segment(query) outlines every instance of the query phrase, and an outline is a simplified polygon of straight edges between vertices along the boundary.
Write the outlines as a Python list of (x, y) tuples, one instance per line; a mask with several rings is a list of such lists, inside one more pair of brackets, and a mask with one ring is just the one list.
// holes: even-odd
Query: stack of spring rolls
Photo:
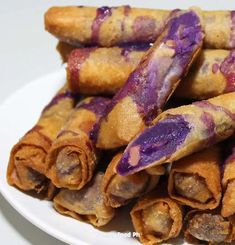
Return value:
[(57, 49), (66, 65), (67, 80), (64, 85), (44, 108), (38, 121), (19, 141), (12, 149), (7, 172), (8, 183), (36, 197), (52, 200), (55, 210), (59, 213), (91, 224), (98, 227), (108, 224), (118, 212), (116, 210), (128, 204), (132, 206), (130, 215), (135, 231), (139, 233), (140, 242), (148, 245), (161, 243), (183, 234), (186, 241), (194, 244), (232, 242), (235, 238), (235, 125), (235, 50), (235, 11), (203, 11), (197, 8), (170, 11), (133, 8), (129, 6), (113, 7), (96, 7), (71, 6), (69, 7), (52, 7), (45, 13), (45, 29), (59, 39)]

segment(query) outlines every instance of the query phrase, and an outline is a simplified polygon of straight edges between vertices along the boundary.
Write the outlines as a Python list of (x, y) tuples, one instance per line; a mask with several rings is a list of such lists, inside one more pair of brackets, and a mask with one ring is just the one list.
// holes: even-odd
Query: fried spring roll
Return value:
[(158, 169), (153, 169), (154, 173), (152, 172), (148, 173), (147, 171), (143, 171), (129, 176), (124, 176), (126, 177), (121, 176), (116, 173), (116, 166), (122, 155), (122, 153), (118, 153), (112, 160), (108, 166), (104, 176), (103, 181), (102, 187), (105, 198), (106, 204), (112, 207), (116, 208), (122, 206), (126, 204), (133, 199), (142, 195), (148, 192), (154, 188), (157, 184), (159, 180), (159, 177), (165, 173), (165, 169), (163, 166), (159, 166)]
[(45, 159), (53, 141), (67, 119), (74, 106), (75, 100), (75, 96), (64, 87), (57, 94), (43, 110), (39, 119), (35, 126), (25, 134), (11, 150), (7, 173), (7, 180), (10, 185), (14, 185), (20, 189), (27, 191), (34, 191), (37, 193), (47, 192), (45, 195), (51, 195), (53, 187), (50, 182), (46, 177), (46, 170)]
[(76, 189), (80, 189), (92, 178), (98, 159), (99, 153), (95, 148), (90, 138), (90, 132), (96, 122), (102, 115), (109, 101), (109, 99), (101, 97), (89, 97), (79, 103), (71, 114), (68, 120), (55, 139), (48, 154), (46, 163), (47, 165), (47, 176), (50, 178), (54, 185), (60, 188)]
[(114, 209), (110, 207), (105, 205), (103, 196), (101, 190), (101, 185), (103, 177), (103, 173), (100, 172), (95, 175), (93, 179), (90, 183), (80, 190), (75, 190), (61, 189), (54, 199), (54, 206), (57, 211), (62, 214), (67, 215), (79, 220), (88, 222), (97, 227), (103, 226), (107, 224), (114, 216)]
[(132, 209), (131, 214), (132, 222), (136, 231), (140, 234), (140, 239), (141, 243), (146, 244), (157, 244), (167, 240), (178, 236), (180, 232), (182, 227), (182, 223), (183, 215), (181, 207), (178, 203), (171, 199), (165, 194), (161, 194), (156, 190), (155, 192), (149, 193), (140, 199)]
[[(71, 52), (74, 47), (67, 44), (60, 44), (61, 48), (60, 52), (63, 57), (68, 57), (67, 76), (68, 84), (71, 90), (86, 94), (112, 94), (118, 91), (124, 84), (130, 74), (136, 67), (145, 53), (149, 46), (136, 46), (105, 48), (96, 48), (92, 49), (88, 48), (81, 48), (74, 51), (68, 56), (68, 50)], [(235, 91), (235, 51), (222, 50), (204, 49), (199, 56), (189, 73), (181, 82), (177, 88), (173, 96), (182, 98), (195, 99), (206, 99), (226, 93)]]
[(169, 174), (168, 185), (168, 192), (171, 198), (175, 199), (183, 205), (187, 205), (193, 208), (200, 209), (214, 209), (219, 205), (221, 197), (221, 193), (220, 162), (220, 153), (218, 148), (210, 148), (189, 156), (182, 159), (173, 164)]
[(224, 193), (222, 203), (222, 210), (221, 212), (222, 216), (227, 217), (233, 215), (235, 215), (235, 148), (233, 148), (233, 152), (227, 159), (224, 165), (224, 171), (223, 175), (222, 184), (224, 191)]
[(231, 243), (234, 239), (235, 229), (235, 221), (234, 217), (228, 218), (223, 218), (218, 210), (214, 211), (202, 211), (192, 210), (187, 214), (185, 218), (184, 231), (184, 237), (187, 242), (195, 244), (200, 244), (203, 242), (207, 242), (210, 244), (215, 244), (225, 242)]
[(108, 48), (86, 48), (76, 49), (71, 52), (68, 59), (67, 72), (67, 79), (69, 87), (73, 91), (78, 91), (82, 93), (89, 94), (113, 94), (119, 90), (124, 84), (130, 74), (137, 66), (140, 61), (140, 59), (149, 46), (130, 47), (126, 47), (122, 48), (118, 47)]
[(169, 15), (169, 11), (165, 10), (156, 10), (132, 8), (128, 6), (114, 7), (113, 8), (107, 7), (102, 7), (98, 8), (92, 7), (76, 7), (72, 6), (70, 7), (51, 7), (45, 14), (45, 29), (61, 40), (73, 44), (78, 44), (106, 46), (114, 46), (126, 43), (133, 43), (154, 42), (157, 37), (160, 33)]
[(196, 102), (192, 104), (171, 109), (165, 111), (156, 118), (153, 122), (153, 126), (146, 129), (141, 133), (131, 142), (130, 142), (117, 166), (117, 173), (121, 175), (128, 175), (150, 167), (160, 165), (167, 162), (171, 163), (193, 153), (208, 147), (231, 136), (235, 131), (235, 92), (233, 92), (213, 98), (208, 100)]
[(226, 50), (203, 50), (192, 69), (183, 81), (179, 85), (174, 94), (177, 97), (195, 99), (206, 99), (220, 95), (226, 93), (235, 91), (235, 51), (233, 50), (230, 51)]
[(200, 50), (202, 44), (203, 36), (200, 24), (200, 19), (194, 11), (176, 11), (172, 16), (162, 34), (152, 47), (146, 53), (135, 70), (130, 75), (125, 85), (114, 97), (108, 107), (105, 116), (99, 121), (99, 130), (96, 136), (97, 147), (106, 149), (113, 148), (128, 144), (130, 140), (134, 138), (142, 129), (152, 121), (156, 115), (160, 113), (164, 106), (182, 78), (186, 73), (191, 64)]
[[(154, 42), (161, 33), (162, 29), (166, 23), (170, 11), (138, 8), (131, 8), (130, 6), (112, 7), (102, 7), (98, 8), (90, 7), (80, 7), (73, 6), (69, 7), (53, 7), (48, 10), (45, 15), (45, 29), (58, 38), (69, 43), (78, 44), (90, 44), (108, 47), (119, 45), (125, 43), (131, 43)], [(235, 11), (200, 11), (203, 20), (202, 23), (205, 34), (205, 46), (212, 48), (224, 48), (226, 49), (235, 48)]]

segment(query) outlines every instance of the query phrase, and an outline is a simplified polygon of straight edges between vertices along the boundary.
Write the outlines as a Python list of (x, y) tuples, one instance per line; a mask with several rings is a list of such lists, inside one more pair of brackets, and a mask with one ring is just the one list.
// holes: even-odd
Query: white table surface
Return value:
[[(107, 5), (134, 4), (138, 6), (145, 6), (143, 1), (133, 1), (135, 0), (121, 1), (116, 0), (88, 1), (40, 0), (0, 0), (0, 28), (1, 32), (0, 37), (0, 104), (7, 97), (16, 90), (34, 79), (61, 68), (61, 62), (59, 56), (55, 50), (57, 40), (44, 31), (43, 14), (50, 6), (57, 5), (67, 5), (71, 4), (80, 5)], [(24, 245), (29, 244), (42, 245), (52, 244), (62, 245), (63, 243), (43, 232), (29, 222), (14, 210), (5, 200), (0, 193), (0, 224), (1, 244), (11, 244)], [(162, 1), (148, 1), (148, 7), (152, 7), (156, 6), (163, 7), (171, 6), (173, 8), (177, 7), (177, 1), (167, 0)], [(192, 1), (190, 0), (180, 0), (179, 2), (185, 7), (192, 5), (198, 5), (203, 6), (205, 0)], [(213, 2), (213, 6), (218, 9), (224, 9), (224, 0), (207, 0)], [(232, 0), (230, 2), (232, 7)]]

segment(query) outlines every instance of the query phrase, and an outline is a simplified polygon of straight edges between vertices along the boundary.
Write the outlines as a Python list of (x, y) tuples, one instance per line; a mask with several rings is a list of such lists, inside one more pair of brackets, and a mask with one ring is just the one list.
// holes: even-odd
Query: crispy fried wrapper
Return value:
[(7, 173), (7, 180), (10, 185), (13, 185), (24, 191), (33, 191), (37, 193), (45, 193), (45, 198), (51, 198), (53, 191), (53, 186), (45, 175), (46, 175), (46, 167), (45, 160), (53, 140), (55, 139), (57, 134), (65, 123), (70, 113), (74, 107), (75, 101), (75, 96), (65, 88), (64, 86), (44, 109), (38, 121), (34, 127), (26, 133), (12, 149), (10, 155)]
[(200, 20), (198, 16), (195, 12), (191, 11), (176, 11), (171, 17), (162, 34), (142, 58), (138, 66), (130, 75), (124, 86), (113, 98), (107, 109), (105, 116), (99, 121), (99, 130), (96, 139), (98, 148), (108, 149), (122, 146), (127, 144), (147, 125), (159, 114), (182, 78), (187, 72), (190, 66), (196, 57), (202, 45), (203, 33), (201, 29)]
[(219, 148), (215, 147), (213, 148), (209, 148), (179, 160), (173, 164), (169, 174), (168, 185), (168, 192), (171, 198), (175, 199), (183, 205), (187, 205), (193, 208), (200, 209), (214, 209), (219, 205), (221, 197), (221, 178), (220, 167), (221, 161)]
[(211, 98), (222, 94), (235, 91), (235, 51), (206, 49), (201, 52), (201, 54), (187, 76), (182, 81), (177, 88), (175, 92), (174, 96), (182, 98), (195, 99), (199, 100)]
[(183, 221), (183, 212), (181, 206), (177, 202), (173, 200), (166, 194), (162, 194), (158, 187), (155, 191), (147, 194), (138, 200), (136, 204), (132, 209), (131, 214), (132, 222), (136, 231), (140, 234), (140, 239), (141, 243), (146, 244), (157, 244), (167, 240), (178, 236), (181, 230)]
[(159, 166), (153, 169), (149, 169), (149, 172), (145, 171), (140, 172), (132, 175), (126, 176), (121, 176), (116, 173), (116, 165), (122, 156), (122, 152), (116, 154), (110, 163), (107, 168), (103, 179), (102, 188), (105, 198), (106, 204), (112, 207), (116, 208), (125, 205), (132, 200), (148, 192), (154, 188), (157, 184), (161, 175), (165, 174), (165, 169), (163, 166)]
[(220, 213), (220, 209), (217, 209), (212, 211), (193, 210), (189, 211), (185, 217), (184, 224), (184, 237), (187, 242), (194, 244), (200, 244), (204, 243), (215, 244), (224, 242), (231, 243), (235, 238), (235, 217), (226, 218), (222, 217)]
[[(175, 11), (154, 9), (134, 8), (129, 6), (111, 7), (100, 7), (100, 8), (81, 6), (80, 7), (74, 6), (66, 7), (51, 7), (45, 14), (45, 29), (61, 40), (71, 44), (97, 45), (106, 47), (115, 46), (122, 44), (133, 43), (154, 42), (160, 34), (170, 14)], [(230, 49), (235, 48), (235, 34), (234, 30), (235, 26), (235, 11), (202, 11), (197, 8), (197, 10), (200, 14), (202, 19), (202, 25), (205, 32), (205, 40), (204, 44), (206, 47), (215, 48)]]
[(73, 50), (70, 54), (68, 58), (67, 73), (67, 77), (68, 85), (72, 91), (78, 91), (85, 94), (113, 94), (119, 90), (124, 84), (130, 74), (137, 66), (145, 52), (150, 46), (148, 45), (143, 45), (141, 46), (131, 46), (120, 48), (121, 47), (103, 48), (82, 48)]
[(102, 115), (105, 108), (109, 102), (109, 99), (102, 97), (89, 97), (80, 102), (72, 112), (68, 120), (55, 139), (49, 152), (46, 163), (47, 165), (47, 176), (50, 178), (54, 185), (60, 188), (65, 188), (77, 190), (82, 188), (86, 183), (90, 181), (92, 177), (99, 158), (99, 152), (94, 146), (90, 138), (90, 133), (95, 124)]
[(222, 184), (224, 192), (223, 196), (222, 205), (222, 209), (221, 213), (224, 217), (228, 217), (232, 215), (235, 215), (235, 148), (233, 148), (233, 151), (231, 155), (227, 158), (223, 167), (223, 173)]
[(90, 223), (93, 225), (98, 227), (106, 225), (114, 216), (115, 212), (112, 207), (106, 206), (101, 190), (101, 185), (103, 177), (103, 173), (99, 172), (94, 176), (91, 182), (84, 187), (80, 190), (75, 190), (61, 189), (54, 199), (54, 206), (57, 211), (62, 214), (70, 216), (76, 219)]
[(222, 141), (235, 133), (235, 92), (233, 92), (203, 101), (199, 101), (192, 104), (171, 109), (165, 111), (156, 118), (153, 122), (153, 126), (146, 129), (135, 138), (126, 148), (121, 159), (117, 165), (117, 173), (124, 176), (137, 172), (150, 167), (160, 165), (166, 163), (172, 163), (184, 157), (213, 145), (218, 142)]

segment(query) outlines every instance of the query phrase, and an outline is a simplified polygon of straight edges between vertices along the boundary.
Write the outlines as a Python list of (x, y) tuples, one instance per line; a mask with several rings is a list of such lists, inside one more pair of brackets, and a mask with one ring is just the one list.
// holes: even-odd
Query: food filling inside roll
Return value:
[(173, 221), (170, 214), (170, 210), (169, 205), (163, 202), (159, 202), (147, 208), (142, 211), (142, 219), (144, 223), (144, 225), (145, 233), (155, 235), (161, 238), (167, 236), (170, 232), (172, 227)]
[(170, 156), (175, 153), (176, 149), (180, 149), (187, 137), (190, 131), (190, 126), (183, 116), (177, 115), (169, 115), (168, 118), (163, 119), (153, 126), (146, 129), (128, 145), (122, 157), (117, 166), (117, 170), (118, 174), (125, 176), (141, 170), (150, 166), (162, 159), (166, 160)]
[(57, 174), (60, 178), (61, 183), (62, 182), (65, 181), (66, 183), (69, 182), (71, 183), (75, 181), (75, 182), (79, 182), (81, 177), (81, 169), (80, 154), (76, 151), (74, 151), (73, 147), (66, 147), (59, 151), (58, 155), (56, 159), (56, 168)]
[(24, 148), (17, 151), (14, 158), (14, 162), (16, 170), (15, 175), (15, 179), (19, 179), (20, 183), (23, 187), (24, 190), (31, 190), (31, 189), (36, 191), (39, 192), (45, 187), (45, 182), (47, 179), (44, 175), (33, 169), (31, 166), (36, 165), (37, 162), (44, 162), (45, 160), (45, 152), (42, 150), (34, 147), (28, 146), (24, 146)]
[[(100, 207), (99, 206), (102, 201), (102, 195), (100, 195), (100, 183), (96, 183), (91, 187), (93, 188), (85, 188), (78, 191), (65, 189), (61, 193), (61, 194), (63, 201), (64, 208), (66, 208), (70, 210), (78, 213), (81, 215), (95, 215), (97, 211), (96, 209)], [(99, 176), (98, 175), (97, 179), (101, 177)], [(100, 182), (100, 178), (98, 181)]]
[(174, 176), (174, 182), (175, 192), (183, 197), (189, 198), (201, 203), (205, 203), (207, 202), (213, 197), (212, 194), (208, 188), (206, 184), (205, 179), (196, 174), (180, 173), (175, 173)]
[(106, 224), (111, 220), (114, 215), (114, 210), (110, 207), (105, 205), (103, 196), (101, 192), (101, 185), (103, 177), (103, 173), (97, 173), (93, 180), (80, 190), (76, 190), (62, 189), (54, 199), (54, 204), (57, 211), (64, 214), (71, 216), (75, 218), (84, 220), (89, 222), (96, 226), (102, 226)]
[(230, 232), (231, 227), (230, 226), (230, 222), (226, 221), (221, 215), (216, 215), (205, 213), (203, 214), (197, 214), (191, 219), (190, 219), (188, 227), (188, 231), (191, 235), (199, 240), (201, 240), (210, 242), (217, 243), (225, 241), (226, 238)]
[(113, 178), (108, 188), (108, 192), (110, 193), (110, 197), (115, 200), (120, 201), (124, 201), (136, 197), (143, 192), (148, 182), (149, 177), (146, 174), (142, 173), (138, 173), (138, 177), (137, 175), (129, 176), (125, 177), (117, 175)]

